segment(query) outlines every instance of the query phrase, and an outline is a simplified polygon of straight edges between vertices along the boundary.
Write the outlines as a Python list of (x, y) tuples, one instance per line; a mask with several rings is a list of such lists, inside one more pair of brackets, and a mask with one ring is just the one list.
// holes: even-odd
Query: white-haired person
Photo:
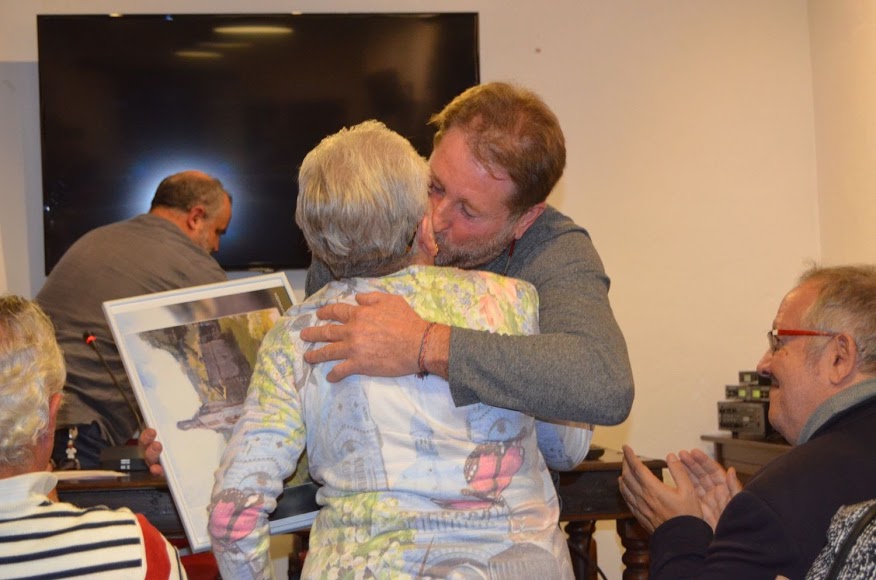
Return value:
[[(838, 509), (872, 499), (876, 490), (876, 341), (876, 265), (849, 265), (811, 268), (802, 275), (797, 286), (783, 298), (767, 336), (769, 346), (757, 366), (758, 373), (771, 379), (769, 422), (794, 448), (768, 463), (742, 488), (735, 476), (699, 450), (666, 456), (676, 488), (657, 479), (626, 445), (620, 489), (634, 516), (651, 533), (649, 577), (655, 579), (697, 578), (713, 580), (803, 578), (824, 547), (831, 521)], [(872, 574), (840, 577), (873, 578)]]
[(51, 500), (58, 479), (47, 470), (52, 451), (56, 418), (61, 404), (65, 373), (64, 360), (49, 319), (35, 303), (14, 295), (0, 296), (0, 407), (0, 578), (38, 577), (43, 578), (81, 577), (98, 578), (186, 578), (176, 550), (143, 516), (128, 511), (99, 508), (84, 509)]
[[(329, 322), (317, 319), (316, 310), (329, 303), (354, 303), (357, 292), (379, 291), (402, 295), (425, 320), (515, 335), (538, 332), (538, 295), (531, 284), (490, 273), (416, 265), (415, 231), (427, 208), (428, 164), (405, 139), (374, 120), (327, 137), (305, 157), (300, 170), (296, 218), (315, 257), (327, 265), (335, 279), (300, 305), (292, 307), (267, 335), (259, 353), (243, 415), (237, 425), (217, 471), (209, 524), (213, 549), (224, 577), (238, 579), (270, 576), (267, 515), (273, 510), (283, 481), (294, 469), (305, 448), (311, 475), (322, 486), (318, 495), (321, 509), (313, 525), (302, 577), (453, 577), (457, 574), (514, 579), (528, 577), (573, 578), (568, 547), (558, 524), (559, 504), (548, 468), (570, 469), (585, 457), (592, 433), (589, 427), (540, 422), (528, 415), (479, 403), (456, 408), (446, 380), (427, 373), (390, 378), (353, 375), (333, 384), (325, 378), (335, 363), (307, 364), (302, 354), (313, 345), (300, 339), (300, 329)], [(430, 347), (428, 328), (421, 346), (421, 360)]]

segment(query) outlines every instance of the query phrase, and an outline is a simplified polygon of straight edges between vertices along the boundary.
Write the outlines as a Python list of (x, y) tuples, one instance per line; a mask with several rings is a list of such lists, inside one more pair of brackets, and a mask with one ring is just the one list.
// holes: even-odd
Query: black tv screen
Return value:
[(145, 213), (161, 178), (184, 169), (200, 169), (220, 178), (233, 197), (233, 220), (216, 257), (225, 270), (306, 268), (311, 260), (301, 233), (294, 222), (298, 169), (305, 154), (328, 134), (373, 117), (410, 139), (423, 156), (430, 153), (433, 132), (426, 121), (456, 95), (479, 82), (478, 19), (474, 13), (432, 14), (132, 15), (41, 15), (37, 16), (46, 274), (75, 240), (94, 227)]

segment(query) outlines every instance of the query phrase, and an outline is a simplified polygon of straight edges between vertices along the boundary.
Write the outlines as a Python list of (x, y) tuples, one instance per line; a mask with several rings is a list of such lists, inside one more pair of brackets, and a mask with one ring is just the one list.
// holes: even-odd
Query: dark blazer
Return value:
[(806, 442), (765, 466), (725, 508), (714, 534), (703, 520), (688, 515), (671, 519), (656, 529), (651, 539), (651, 579), (703, 578), (714, 579), (773, 579), (780, 574), (793, 580), (803, 578), (824, 545), (831, 518), (840, 506), (857, 503), (873, 497), (876, 492), (876, 397), (872, 397), (831, 418)]

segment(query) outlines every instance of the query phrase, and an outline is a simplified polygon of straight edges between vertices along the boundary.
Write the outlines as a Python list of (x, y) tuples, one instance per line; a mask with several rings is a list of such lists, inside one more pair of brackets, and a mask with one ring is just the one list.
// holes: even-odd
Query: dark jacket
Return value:
[(714, 579), (773, 579), (780, 574), (794, 580), (803, 578), (825, 544), (827, 531), (832, 517), (840, 506), (857, 503), (873, 497), (876, 483), (876, 396), (870, 398), (831, 418), (806, 442), (766, 465), (726, 507), (714, 534), (703, 520), (689, 516), (673, 518), (657, 528), (651, 539), (651, 579), (703, 578)]

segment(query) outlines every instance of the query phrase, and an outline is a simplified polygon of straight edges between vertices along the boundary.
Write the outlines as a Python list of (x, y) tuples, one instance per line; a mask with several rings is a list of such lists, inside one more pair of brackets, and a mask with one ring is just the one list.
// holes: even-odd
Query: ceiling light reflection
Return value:
[(214, 32), (221, 34), (244, 35), (279, 35), (290, 34), (294, 31), (291, 27), (262, 25), (236, 25), (234, 26), (224, 26), (214, 28)]
[(218, 52), (193, 50), (181, 50), (174, 53), (177, 56), (182, 58), (201, 59), (217, 59), (222, 58), (222, 54)]

